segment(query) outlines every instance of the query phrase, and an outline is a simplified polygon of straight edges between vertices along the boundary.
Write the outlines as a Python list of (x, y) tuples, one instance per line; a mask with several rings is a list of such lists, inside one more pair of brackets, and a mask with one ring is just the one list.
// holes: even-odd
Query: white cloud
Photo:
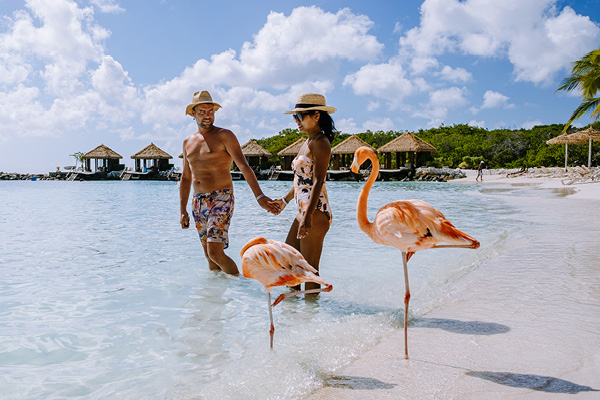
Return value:
[(421, 24), (407, 32), (400, 40), (402, 54), (414, 54), (414, 57), (434, 57), (451, 51), (475, 56), (494, 57), (507, 57), (514, 67), (516, 81), (527, 81), (539, 84), (548, 83), (558, 71), (568, 67), (571, 61), (579, 58), (589, 50), (596, 47), (600, 36), (600, 28), (587, 17), (576, 14), (569, 6), (558, 13), (556, 7), (558, 0), (499, 0), (425, 0), (421, 7)]
[(387, 117), (383, 118), (373, 118), (366, 121), (362, 125), (357, 125), (353, 118), (341, 119), (338, 121), (336, 121), (336, 126), (342, 133), (356, 134), (368, 131), (369, 129), (371, 132), (382, 131), (387, 131), (397, 129), (396, 124), (390, 118)]
[(332, 68), (331, 62), (342, 59), (354, 61), (362, 61), (371, 60), (379, 56), (384, 46), (368, 33), (373, 24), (366, 16), (353, 14), (349, 9), (343, 9), (334, 14), (313, 6), (295, 8), (287, 18), (283, 13), (270, 12), (264, 27), (255, 36), (253, 42), (244, 43), (240, 55), (240, 62), (243, 66), (245, 73), (244, 79), (252, 78), (258, 80), (257, 84), (267, 84), (271, 85), (275, 82), (303, 81)]
[(455, 82), (469, 82), (472, 78), (472, 74), (463, 68), (457, 67), (459, 68), (453, 68), (447, 65), (443, 67), (440, 73), (441, 78), (448, 81)]
[(498, 92), (493, 91), (489, 90), (484, 93), (484, 100), (481, 109), (503, 108), (506, 109), (514, 108), (514, 104), (509, 103), (509, 97), (506, 96)]
[(485, 128), (485, 121), (482, 121), (472, 120), (470, 121), (469, 121), (468, 125), (475, 127)]
[(406, 74), (401, 64), (393, 62), (381, 64), (368, 64), (360, 68), (357, 72), (347, 75), (344, 80), (344, 85), (350, 85), (353, 89), (354, 93), (358, 95), (372, 95), (394, 102), (399, 102), (405, 97), (414, 93), (416, 88)]
[(538, 120), (534, 120), (532, 121), (527, 121), (522, 124), (522, 128), (525, 129), (530, 129), (534, 127), (535, 126), (544, 124), (540, 121)]
[(98, 7), (101, 12), (108, 13), (118, 13), (126, 11), (121, 7), (119, 5), (116, 0), (90, 0), (91, 3), (97, 7)]
[(432, 69), (436, 68), (439, 64), (438, 60), (432, 57), (413, 57), (410, 64), (413, 71), (417, 74), (422, 74)]
[[(190, 120), (184, 116), (184, 109), (195, 90), (207, 88), (224, 105), (216, 120), (223, 124), (251, 126), (275, 132), (279, 125), (271, 115), (294, 103), (298, 93), (312, 91), (326, 94), (332, 90), (341, 61), (363, 62), (378, 59), (384, 46), (369, 32), (373, 23), (367, 16), (354, 14), (348, 8), (333, 13), (314, 7), (298, 7), (288, 16), (274, 12), (270, 13), (265, 24), (251, 41), (244, 43), (239, 53), (230, 49), (199, 60), (172, 79), (144, 87), (137, 87), (117, 60), (108, 53), (103, 43), (111, 34), (94, 20), (94, 12), (115, 13), (124, 11), (115, 0), (90, 0), (90, 7), (81, 7), (72, 0), (27, 0), (26, 9), (18, 11), (8, 20), (7, 30), (0, 34), (0, 95), (0, 138), (15, 136), (56, 135), (88, 127), (88, 131), (99, 129), (117, 131), (122, 139), (133, 139), (136, 135), (130, 127), (140, 123), (148, 125), (137, 137), (160, 137), (168, 141), (190, 127)], [(34, 109), (38, 118), (33, 120), (29, 117)], [(247, 128), (245, 134), (257, 134)]]
[(422, 118), (428, 118), (428, 126), (436, 126), (441, 124), (445, 119), (449, 111), (465, 105), (467, 102), (465, 96), (467, 92), (466, 88), (451, 87), (446, 89), (437, 90), (430, 93), (429, 102), (418, 109), (413, 111), (412, 116)]

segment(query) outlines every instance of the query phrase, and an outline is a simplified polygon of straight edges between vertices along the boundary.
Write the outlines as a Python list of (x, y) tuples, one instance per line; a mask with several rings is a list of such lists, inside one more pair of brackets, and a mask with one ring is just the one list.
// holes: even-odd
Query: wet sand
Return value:
[[(598, 217), (589, 221), (585, 216), (597, 213), (594, 207), (600, 207), (600, 183), (564, 186), (558, 178), (507, 177), (487, 174), (481, 186), (491, 190), (505, 186), (521, 185), (560, 190), (561, 197), (538, 200), (530, 196), (528, 206), (533, 218), (548, 218), (548, 233), (535, 236), (533, 240), (501, 254), (464, 277), (452, 287), (451, 301), (428, 313), (412, 319), (408, 331), (410, 360), (404, 360), (404, 337), (402, 329), (398, 329), (361, 354), (348, 365), (323, 378), (324, 386), (308, 397), (312, 400), (337, 399), (509, 399), (600, 399), (600, 262), (596, 244), (599, 237), (561, 248), (561, 235), (587, 235), (598, 235)], [(457, 184), (475, 182), (476, 171), (467, 171), (467, 177), (453, 182)], [(547, 265), (539, 265), (539, 254), (547, 252)], [(536, 203), (553, 211), (536, 213)], [(572, 212), (556, 215), (561, 208)]]

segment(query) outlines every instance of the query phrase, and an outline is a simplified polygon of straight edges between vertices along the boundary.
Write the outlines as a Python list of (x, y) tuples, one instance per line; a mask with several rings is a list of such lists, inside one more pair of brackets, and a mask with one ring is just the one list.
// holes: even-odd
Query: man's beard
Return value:
[(205, 123), (202, 119), (199, 123), (197, 119), (196, 121), (197, 123), (200, 128), (205, 129), (209, 129), (213, 126), (213, 122), (211, 121)]

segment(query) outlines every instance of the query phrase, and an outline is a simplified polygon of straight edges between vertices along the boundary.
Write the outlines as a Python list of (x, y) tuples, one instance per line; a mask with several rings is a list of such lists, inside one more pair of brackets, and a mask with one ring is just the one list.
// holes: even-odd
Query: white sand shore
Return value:
[[(359, 356), (350, 364), (324, 379), (326, 385), (309, 396), (309, 400), (340, 399), (546, 399), (600, 399), (600, 324), (598, 316), (600, 296), (598, 273), (600, 266), (590, 265), (592, 296), (585, 302), (570, 300), (572, 292), (580, 289), (581, 279), (576, 285), (567, 281), (563, 287), (543, 288), (549, 292), (542, 296), (538, 287), (543, 284), (545, 265), (527, 269), (527, 251), (541, 251), (526, 245), (513, 251), (507, 251), (485, 266), (466, 275), (452, 293), (454, 301), (415, 319), (409, 325), (409, 343), (410, 361), (403, 358), (403, 330), (399, 329)], [(564, 186), (559, 178), (531, 178), (524, 176), (508, 178), (504, 175), (485, 174), (482, 186), (491, 189), (507, 185), (533, 185), (540, 188), (552, 188), (561, 191), (560, 204), (566, 207), (600, 206), (600, 183)], [(585, 260), (594, 265), (599, 260), (593, 247), (576, 250), (593, 254)], [(474, 183), (476, 171), (467, 171), (467, 177), (453, 183)], [(548, 275), (563, 268), (561, 259), (548, 268)], [(504, 278), (509, 294), (496, 291)], [(551, 244), (552, 248), (559, 248), (561, 232), (557, 232), (557, 245)], [(581, 274), (573, 268), (570, 274)], [(547, 308), (548, 301), (557, 302)], [(577, 327), (580, 322), (586, 327)]]
[[(526, 184), (533, 185), (543, 188), (563, 189), (575, 192), (568, 197), (572, 198), (600, 200), (600, 180), (593, 183), (576, 183), (569, 185), (565, 185), (561, 182), (565, 179), (568, 183), (569, 179), (563, 178), (539, 177), (531, 177), (526, 174), (514, 177), (508, 177), (504, 174), (498, 174), (494, 171), (487, 170), (483, 178), (483, 182), (477, 182), (482, 185), (493, 184), (512, 184), (521, 185)], [(455, 183), (474, 183), (477, 175), (477, 170), (463, 170), (467, 176), (466, 178), (458, 179), (448, 182)]]

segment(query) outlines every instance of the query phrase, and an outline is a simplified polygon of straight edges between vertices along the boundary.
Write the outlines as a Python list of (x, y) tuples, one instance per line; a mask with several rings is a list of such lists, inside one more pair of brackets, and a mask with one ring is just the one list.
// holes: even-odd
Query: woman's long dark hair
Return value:
[(335, 136), (338, 131), (335, 127), (334, 122), (330, 115), (324, 111), (319, 111), (320, 117), (318, 122), (322, 133), (327, 137), (331, 143), (335, 137)]

